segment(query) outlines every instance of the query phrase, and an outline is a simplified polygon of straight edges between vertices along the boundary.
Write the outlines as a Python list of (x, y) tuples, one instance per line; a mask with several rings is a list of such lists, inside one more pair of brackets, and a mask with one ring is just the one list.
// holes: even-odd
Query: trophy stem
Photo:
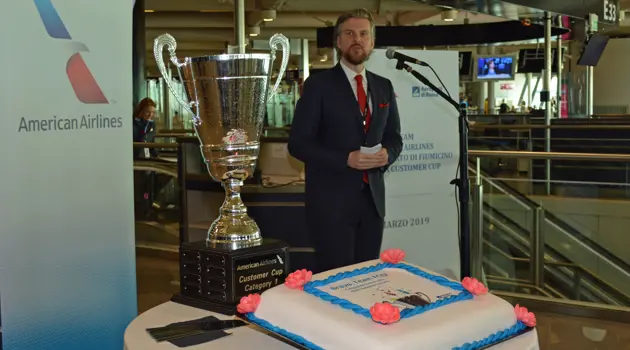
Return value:
[(207, 242), (211, 244), (228, 244), (230, 248), (237, 249), (257, 245), (262, 242), (262, 238), (259, 227), (253, 219), (251, 219), (247, 213), (247, 208), (242, 201), (240, 194), (240, 189), (243, 184), (243, 180), (232, 178), (228, 178), (221, 181), (225, 191), (225, 199), (219, 211), (219, 216), (212, 224), (208, 232)]
[(240, 194), (240, 190), (243, 185), (243, 181), (233, 178), (229, 178), (222, 182), (225, 192), (225, 198), (223, 203), (220, 209), (221, 215), (247, 215), (247, 208), (242, 201)]

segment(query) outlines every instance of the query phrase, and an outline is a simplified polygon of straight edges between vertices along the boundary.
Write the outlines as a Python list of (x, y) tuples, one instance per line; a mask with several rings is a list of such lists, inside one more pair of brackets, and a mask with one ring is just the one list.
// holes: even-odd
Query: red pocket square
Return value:
[(379, 108), (385, 108), (389, 107), (389, 103), (381, 103), (380, 105), (379, 103)]

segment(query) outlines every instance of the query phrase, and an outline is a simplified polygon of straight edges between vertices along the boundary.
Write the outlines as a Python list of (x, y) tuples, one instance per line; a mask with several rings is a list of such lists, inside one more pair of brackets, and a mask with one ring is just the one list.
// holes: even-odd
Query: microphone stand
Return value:
[(415, 71), (401, 60), (398, 60), (396, 67), (399, 70), (405, 70), (444, 99), (458, 111), (459, 115), (458, 119), (459, 139), (459, 177), (449, 182), (458, 188), (459, 214), (460, 228), (460, 268), (461, 278), (471, 276), (470, 256), (471, 242), (469, 212), (469, 201), (470, 195), (468, 169), (468, 127), (467, 122), (466, 109), (462, 108), (458, 102), (454, 100), (446, 93), (437, 87), (421, 74)]

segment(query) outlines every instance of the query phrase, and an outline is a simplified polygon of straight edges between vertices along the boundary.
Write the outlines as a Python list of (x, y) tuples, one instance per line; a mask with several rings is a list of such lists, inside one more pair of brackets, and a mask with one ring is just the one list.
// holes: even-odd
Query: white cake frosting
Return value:
[[(255, 316), (289, 332), (300, 336), (324, 349), (331, 350), (373, 349), (402, 349), (446, 350), (474, 341), (483, 339), (493, 334), (515, 325), (517, 321), (513, 305), (491, 294), (480, 295), (468, 300), (462, 300), (401, 320), (394, 324), (384, 325), (300, 290), (291, 289), (283, 284), (263, 292)], [(398, 268), (387, 268), (382, 270), (344, 279), (317, 289), (369, 309), (375, 303), (388, 301), (401, 309), (414, 307), (395, 300), (413, 295), (416, 300), (420, 299), (432, 302), (458, 292)], [(377, 265), (381, 261), (376, 260), (325, 272), (313, 276), (312, 281), (321, 280), (338, 273), (351, 271), (355, 269)]]

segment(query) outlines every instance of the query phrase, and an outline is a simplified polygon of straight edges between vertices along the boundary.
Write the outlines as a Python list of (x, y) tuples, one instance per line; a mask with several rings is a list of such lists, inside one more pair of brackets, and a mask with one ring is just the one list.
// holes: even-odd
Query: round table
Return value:
[[(145, 312), (132, 321), (125, 331), (124, 340), (124, 350), (153, 350), (182, 349), (168, 342), (159, 343), (153, 340), (145, 330), (149, 328), (164, 326), (172, 323), (193, 320), (212, 315), (220, 319), (230, 319), (234, 317), (214, 313), (172, 302), (167, 302)], [(232, 335), (199, 345), (182, 348), (188, 350), (231, 350), (253, 349), (264, 350), (294, 350), (295, 348), (253, 328), (244, 326), (226, 331)], [(539, 350), (537, 334), (535, 330), (492, 348), (492, 350)]]
[(232, 319), (233, 317), (207, 311), (172, 302), (166, 302), (143, 313), (133, 320), (126, 330), (124, 337), (124, 350), (160, 350), (173, 349), (202, 350), (257, 349), (295, 350), (295, 348), (248, 326), (227, 330), (232, 335), (199, 345), (180, 348), (168, 342), (157, 342), (147, 333), (146, 329), (163, 326), (173, 323), (193, 320), (209, 316), (214, 316), (220, 319)]

